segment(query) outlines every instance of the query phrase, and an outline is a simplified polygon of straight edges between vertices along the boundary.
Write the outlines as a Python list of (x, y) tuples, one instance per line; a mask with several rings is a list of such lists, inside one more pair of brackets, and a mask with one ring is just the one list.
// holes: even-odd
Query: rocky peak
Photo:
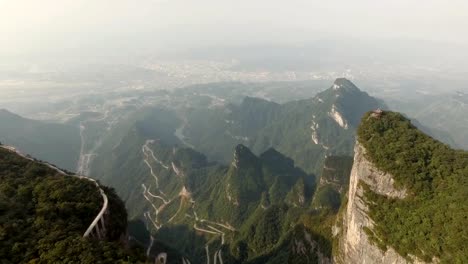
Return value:
[(199, 168), (204, 166), (208, 163), (207, 160), (206, 156), (190, 148), (177, 148), (174, 152), (173, 157), (173, 161), (176, 165), (181, 167), (184, 168)]
[(285, 156), (273, 148), (269, 148), (269, 149), (259, 156), (264, 163), (274, 167), (276, 167), (282, 170), (294, 168), (294, 161), (291, 159)]
[(317, 97), (321, 99), (323, 102), (327, 102), (327, 101), (331, 104), (335, 103), (335, 102), (343, 97), (346, 97), (352, 95), (358, 95), (363, 92), (355, 85), (350, 81), (344, 78), (340, 78), (336, 79), (331, 87), (318, 94)]
[(250, 149), (245, 146), (241, 144), (240, 144), (235, 147), (232, 164), (235, 168), (238, 168), (242, 166), (248, 166), (248, 164), (252, 164), (256, 162), (258, 159), (251, 151)]
[(350, 81), (344, 78), (338, 78), (330, 88), (317, 95), (316, 99), (322, 101), (322, 109), (326, 111), (327, 115), (335, 121), (338, 125), (344, 129), (348, 129), (351, 127), (357, 127), (364, 113), (379, 108), (386, 109), (386, 106), (378, 100), (370, 96), (365, 92), (362, 91)]
[(349, 80), (345, 78), (337, 78), (332, 86), (333, 91), (334, 90), (337, 90), (351, 92), (360, 92), (359, 88), (353, 83)]

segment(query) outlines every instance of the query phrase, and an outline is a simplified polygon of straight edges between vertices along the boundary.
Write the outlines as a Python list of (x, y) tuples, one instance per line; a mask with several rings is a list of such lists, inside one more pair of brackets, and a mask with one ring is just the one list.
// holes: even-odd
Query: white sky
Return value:
[(321, 35), (379, 38), (427, 39), (468, 45), (468, 1), (464, 0), (284, 0), (109, 0), (0, 0), (0, 54), (16, 54), (58, 50), (92, 49), (97, 48), (118, 49), (141, 45), (145, 43), (156, 48), (167, 48), (173, 45), (189, 46), (203, 46), (260, 43), (278, 43), (287, 42), (300, 43)]

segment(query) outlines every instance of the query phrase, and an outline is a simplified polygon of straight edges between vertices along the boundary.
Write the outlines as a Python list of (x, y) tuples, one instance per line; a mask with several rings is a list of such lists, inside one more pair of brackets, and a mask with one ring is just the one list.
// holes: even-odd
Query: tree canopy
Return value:
[(102, 205), (102, 198), (94, 183), (77, 177), (63, 175), (41, 163), (28, 160), (8, 150), (0, 149), (0, 258), (3, 263), (116, 263), (145, 261), (144, 255), (125, 250), (118, 239), (125, 232), (127, 223), (125, 208), (122, 201), (118, 198), (112, 189), (104, 188), (109, 198), (111, 211), (107, 239), (103, 241), (82, 238), (83, 234), (100, 210)]
[(410, 121), (400, 114), (391, 112), (385, 112), (380, 116), (374, 116), (370, 112), (364, 116), (362, 123), (358, 130), (358, 140), (365, 147), (368, 158), (382, 171), (390, 173), (394, 179), (396, 188), (406, 188), (408, 195), (403, 199), (394, 199), (372, 192), (369, 187), (364, 184), (365, 194), (371, 217), (375, 222), (374, 230), (367, 230), (374, 242), (384, 249), (389, 245), (403, 256), (413, 255), (427, 261), (435, 257), (440, 259), (441, 263), (462, 263), (468, 259), (468, 230), (465, 225), (468, 221), (468, 152), (452, 149), (448, 146), (435, 140), (419, 131)]

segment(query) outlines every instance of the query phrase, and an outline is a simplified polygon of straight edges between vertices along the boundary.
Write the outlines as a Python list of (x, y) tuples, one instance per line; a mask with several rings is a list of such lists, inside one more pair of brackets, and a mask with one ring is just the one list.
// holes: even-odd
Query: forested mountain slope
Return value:
[[(300, 224), (300, 216), (310, 208), (315, 180), (313, 175), (309, 175), (294, 166), (294, 162), (272, 148), (259, 156), (254, 155), (249, 149), (239, 144), (235, 149), (231, 163), (228, 167), (210, 162), (201, 154), (187, 148), (168, 148), (158, 141), (151, 141), (146, 145), (144, 151), (148, 167), (154, 177), (147, 180), (142, 185), (143, 195), (147, 201), (143, 210), (145, 217), (152, 226), (154, 238), (180, 250), (194, 262), (206, 262), (207, 258), (211, 258), (221, 255), (225, 263), (248, 263), (265, 254), (274, 254), (266, 259), (273, 258), (279, 252), (287, 258), (291, 250), (278, 250), (289, 242), (296, 226)], [(207, 247), (211, 253), (205, 253)]]
[(0, 147), (0, 258), (3, 263), (127, 263), (145, 262), (145, 258), (142, 254), (124, 249), (127, 218), (124, 205), (112, 189), (103, 187), (109, 200), (109, 212), (106, 237), (102, 242), (91, 238), (83, 238), (83, 234), (101, 209), (103, 201), (99, 190), (93, 182), (70, 175), (64, 175), (46, 165), (34, 160), (27, 159), (10, 150)]
[(252, 148), (255, 153), (259, 154), (271, 147), (275, 148), (290, 157), (302, 168), (308, 172), (319, 173), (324, 160), (325, 154), (343, 154), (352, 155), (355, 131), (362, 115), (367, 111), (381, 107), (385, 108), (384, 104), (378, 100), (359, 90), (353, 83), (345, 79), (337, 79), (330, 88), (318, 94), (314, 98), (279, 104), (261, 99), (246, 97), (240, 105), (231, 105), (225, 108), (211, 109), (190, 109), (187, 113), (187, 125), (184, 133), (189, 143), (212, 159), (228, 162), (233, 148), (236, 144), (243, 144)]

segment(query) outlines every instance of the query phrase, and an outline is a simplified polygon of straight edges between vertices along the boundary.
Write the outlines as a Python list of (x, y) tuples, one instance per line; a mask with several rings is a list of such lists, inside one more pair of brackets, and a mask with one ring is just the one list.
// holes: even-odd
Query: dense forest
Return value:
[(464, 263), (468, 258), (468, 230), (465, 226), (468, 222), (468, 152), (455, 150), (446, 145), (435, 140), (419, 131), (410, 121), (400, 114), (391, 112), (384, 112), (381, 116), (369, 113), (363, 117), (363, 121), (358, 130), (358, 140), (366, 148), (368, 158), (380, 169), (391, 174), (395, 181), (394, 187), (407, 189), (407, 196), (403, 199), (393, 199), (372, 192), (369, 187), (364, 185), (365, 189), (365, 195), (370, 211), (370, 215), (376, 224), (373, 230), (367, 230), (374, 242), (384, 250), (388, 245), (404, 256), (414, 255), (428, 262), (434, 257), (439, 259), (441, 263)]
[(110, 202), (110, 218), (107, 237), (104, 241), (98, 241), (90, 238), (86, 239), (82, 237), (85, 231), (98, 213), (102, 205), (102, 198), (94, 183), (77, 177), (61, 175), (54, 170), (41, 163), (28, 160), (8, 150), (0, 148), (0, 258), (3, 263), (136, 263), (145, 261), (144, 255), (136, 249), (125, 249), (119, 238), (126, 231), (127, 219), (124, 205), (112, 189), (103, 187)]

